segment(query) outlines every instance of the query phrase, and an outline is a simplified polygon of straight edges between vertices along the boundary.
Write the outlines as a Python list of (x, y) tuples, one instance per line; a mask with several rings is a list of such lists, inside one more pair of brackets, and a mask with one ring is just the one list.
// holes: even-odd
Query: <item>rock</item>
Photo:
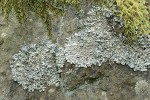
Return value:
[(4, 40), (2, 39), (0, 39), (0, 47), (4, 42)]
[[(47, 87), (45, 91), (43, 92), (36, 91), (32, 92), (27, 92), (29, 91), (23, 89), (19, 84), (12, 79), (12, 74), (9, 66), (9, 62), (12, 56), (17, 53), (22, 46), (26, 44), (27, 45), (31, 43), (37, 43), (46, 39), (48, 40), (47, 31), (41, 19), (37, 19), (31, 12), (30, 16), (30, 20), (28, 20), (24, 26), (21, 26), (16, 19), (12, 13), (10, 19), (9, 26), (3, 26), (2, 30), (0, 30), (0, 34), (3, 32), (7, 33), (7, 36), (1, 40), (0, 44), (0, 100), (143, 100), (149, 100), (150, 98), (149, 92), (148, 88), (145, 88), (149, 86), (150, 82), (150, 69), (146, 72), (141, 72), (137, 71), (135, 72), (130, 68), (126, 65), (122, 65), (114, 63), (108, 62), (103, 63), (101, 66), (96, 65), (92, 65), (92, 67), (86, 68), (76, 68), (74, 64), (66, 62), (61, 70), (61, 74), (59, 73), (60, 77), (64, 80), (61, 81), (61, 87), (55, 87), (51, 86)], [(69, 37), (73, 34), (81, 30), (82, 26), (84, 29), (84, 26), (79, 19), (86, 18), (88, 12), (91, 5), (89, 4), (86, 5), (86, 2), (83, 2), (83, 12), (81, 16), (77, 16), (75, 10), (71, 7), (64, 17), (64, 20), (62, 17), (54, 22), (53, 31), (57, 37), (58, 34), (58, 44), (63, 47), (65, 42), (65, 39)], [(140, 92), (144, 86), (146, 92), (144, 94), (140, 93)], [(146, 85), (140, 84), (141, 80), (145, 80), (144, 83)], [(26, 49), (22, 48), (23, 51), (26, 52)], [(0, 19), (4, 19), (3, 18), (0, 14)], [(89, 23), (85, 23), (86, 25)], [(61, 32), (59, 33), (56, 32)]]

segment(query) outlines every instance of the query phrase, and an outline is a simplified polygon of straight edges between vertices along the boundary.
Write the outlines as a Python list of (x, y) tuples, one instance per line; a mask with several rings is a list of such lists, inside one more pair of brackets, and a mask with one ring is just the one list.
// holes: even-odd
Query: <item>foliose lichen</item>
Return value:
[(57, 48), (56, 57), (56, 63), (58, 68), (58, 72), (61, 72), (61, 69), (64, 65), (65, 61), (64, 48), (63, 47), (59, 47)]
[[(99, 65), (99, 66), (104, 62), (109, 61), (113, 61), (117, 63), (121, 63), (123, 65), (127, 65), (131, 68), (133, 68), (136, 72), (136, 70), (145, 71), (150, 67), (150, 49), (148, 46), (150, 42), (150, 40), (149, 36), (141, 37), (142, 38), (137, 41), (140, 41), (131, 46), (128, 45), (123, 43), (122, 39), (113, 34), (115, 34), (115, 33), (110, 31), (111, 29), (108, 25), (105, 17), (101, 16), (96, 16), (96, 12), (101, 10), (97, 7), (95, 7), (90, 11), (88, 13), (88, 17), (85, 19), (83, 19), (84, 25), (85, 27), (81, 30), (75, 33), (75, 34), (68, 38), (65, 44), (65, 57), (68, 63), (69, 62), (77, 65), (77, 67), (89, 67), (92, 65)], [(148, 41), (146, 43), (146, 45), (144, 41)], [(140, 45), (141, 43), (142, 45), (142, 46)], [(141, 39), (144, 38), (146, 39)], [(147, 48), (142, 48), (145, 47)]]
[(24, 89), (28, 89), (29, 92), (31, 92), (35, 90), (44, 91), (46, 87), (52, 85), (59, 86), (59, 78), (58, 71), (55, 59), (56, 55), (55, 54), (57, 50), (57, 46), (50, 41), (44, 41), (38, 44), (32, 44), (24, 46), (23, 46), (19, 52), (20, 53), (15, 54), (12, 56), (12, 60), (10, 61), (10, 65), (12, 73), (12, 75), (13, 79), (23, 86)]
[(85, 67), (85, 68), (93, 66), (91, 65), (96, 65), (101, 66), (101, 64), (107, 61), (111, 61), (122, 64), (123, 65), (127, 65), (135, 70), (143, 71), (147, 71), (147, 70), (150, 66), (150, 36), (148, 35), (143, 37), (141, 36), (139, 40), (134, 44), (131, 46), (128, 45), (123, 43), (122, 38), (118, 37), (115, 32), (113, 32), (111, 28), (108, 24), (107, 21), (106, 16), (98, 16), (97, 13), (101, 13), (103, 11), (98, 7), (93, 7), (87, 14), (87, 18), (86, 18), (79, 20), (83, 25), (82, 29), (75, 33), (67, 39), (65, 44), (64, 47), (58, 47), (50, 41), (46, 40), (45, 40), (40, 43), (36, 44), (32, 44), (24, 46), (21, 49), (17, 54), (13, 55), (11, 62), (10, 60), (10, 65), (13, 79), (23, 86), (25, 88), (23, 89), (28, 89), (28, 91), (33, 91), (35, 90), (44, 91), (48, 84), (49, 85), (53, 85), (58, 86), (60, 82), (60, 78), (59, 74), (61, 71), (61, 69), (64, 65), (65, 61), (76, 65), (76, 67)]

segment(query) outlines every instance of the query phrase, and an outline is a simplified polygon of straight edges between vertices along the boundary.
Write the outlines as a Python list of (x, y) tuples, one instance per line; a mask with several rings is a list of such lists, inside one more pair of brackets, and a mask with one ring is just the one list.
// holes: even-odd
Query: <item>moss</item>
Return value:
[(147, 34), (150, 34), (150, 30), (147, 29), (150, 28), (148, 13), (147, 9), (145, 5), (145, 0), (116, 0), (116, 3), (120, 11), (120, 18), (121, 16), (124, 20), (124, 35), (128, 38), (129, 42), (131, 42), (137, 39), (139, 36)]
[[(49, 30), (49, 35), (51, 35), (51, 31), (52, 29), (51, 25), (51, 21), (53, 17), (52, 16), (56, 16), (55, 17), (59, 15), (63, 14), (63, 9), (65, 5), (73, 5), (77, 6), (78, 4), (78, 0), (72, 0), (74, 1), (70, 0), (0, 0), (0, 7), (4, 16), (5, 16), (7, 20), (9, 16), (9, 14), (13, 11), (14, 11), (17, 18), (22, 25), (26, 20), (28, 17), (29, 11), (30, 11), (34, 12), (36, 16), (42, 18), (43, 21), (47, 27), (48, 32)], [(50, 13), (52, 13), (52, 14), (50, 17)]]
[[(124, 28), (124, 36), (126, 36), (129, 42), (131, 42), (137, 39), (139, 36), (147, 34), (150, 34), (149, 26), (150, 28), (149, 22), (148, 13), (147, 9), (145, 5), (145, 0), (90, 0), (90, 2), (101, 6), (101, 7), (106, 6), (112, 10), (116, 16), (118, 16), (122, 17), (124, 20), (125, 27)], [(0, 0), (0, 6), (5, 17), (8, 18), (10, 11), (11, 13), (13, 9), (14, 10), (18, 19), (20, 23), (24, 23), (24, 22), (28, 17), (29, 10), (30, 11), (35, 12), (35, 16), (36, 15), (41, 18), (42, 18), (47, 27), (48, 32), (49, 30), (49, 35), (51, 35), (51, 24), (52, 16), (49, 15), (49, 13), (51, 13), (55, 16), (62, 14), (64, 12), (64, 8), (68, 5), (72, 5), (76, 7), (79, 12), (80, 8), (80, 1), (78, 0)], [(120, 11), (119, 16), (118, 13), (119, 12), (115, 12), (112, 7), (112, 4), (117, 6)]]

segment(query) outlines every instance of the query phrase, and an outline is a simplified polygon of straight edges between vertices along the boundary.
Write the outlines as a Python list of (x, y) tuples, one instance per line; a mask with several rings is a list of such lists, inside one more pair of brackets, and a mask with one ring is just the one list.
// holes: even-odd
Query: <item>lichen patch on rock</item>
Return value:
[(65, 57), (68, 63), (69, 62), (77, 65), (77, 67), (89, 67), (92, 65), (99, 65), (99, 66), (104, 62), (109, 61), (113, 61), (117, 63), (119, 63), (123, 65), (127, 65), (131, 68), (133, 68), (136, 72), (137, 70), (142, 71), (147, 71), (147, 70), (150, 66), (150, 47), (149, 49), (150, 38), (149, 36), (141, 37), (138, 41), (138, 42), (131, 46), (128, 45), (123, 42), (123, 38), (117, 37), (114, 32), (112, 32), (110, 27), (108, 26), (106, 18), (102, 16), (97, 16), (96, 13), (101, 11), (99, 7), (94, 7), (93, 9), (88, 12), (88, 16), (86, 19), (82, 19), (84, 23), (83, 22), (84, 26), (83, 29), (82, 29), (71, 36), (72, 37), (67, 38), (67, 40), (65, 44), (64, 53), (65, 51)]
[(12, 60), (10, 61), (10, 65), (12, 72), (13, 79), (23, 86), (24, 89), (28, 89), (28, 91), (33, 91), (36, 89), (42, 91), (44, 91), (48, 84), (49, 85), (53, 85), (58, 86), (59, 84), (59, 77), (57, 73), (57, 70), (55, 60), (55, 56), (56, 46), (54, 43), (53, 45), (51, 41), (43, 41), (42, 43), (36, 44), (32, 44), (24, 46), (23, 46), (19, 52), (20, 53), (15, 54), (12, 56)]

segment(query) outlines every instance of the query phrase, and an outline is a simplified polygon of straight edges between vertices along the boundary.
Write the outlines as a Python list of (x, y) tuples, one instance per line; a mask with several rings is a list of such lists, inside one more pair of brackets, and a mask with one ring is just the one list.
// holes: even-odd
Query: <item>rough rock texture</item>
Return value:
[[(146, 80), (146, 85), (148, 84), (149, 86), (149, 81), (148, 77), (150, 77), (149, 75), (149, 71), (147, 72), (135, 72), (125, 66), (117, 64), (108, 64), (108, 62), (106, 62), (100, 67), (92, 66), (92, 68), (79, 68), (75, 70), (74, 67), (69, 66), (71, 65), (66, 66), (65, 71), (62, 76), (63, 77), (68, 91), (67, 92), (69, 96), (70, 99), (68, 100), (91, 100), (91, 98), (96, 98), (92, 100), (100, 100), (98, 99), (102, 98), (102, 92), (104, 92), (106, 96), (107, 99), (101, 99), (104, 100), (145, 100), (143, 99), (149, 100), (149, 93), (148, 95), (149, 88), (145, 88), (148, 86), (144, 86), (145, 91), (147, 91), (142, 94), (141, 93), (137, 94), (136, 92), (137, 90), (136, 88), (139, 81)], [(141, 89), (140, 86), (138, 90), (143, 91), (143, 86), (144, 85), (139, 84), (141, 85)], [(86, 99), (81, 99), (84, 98)]]
[[(81, 67), (76, 68), (74, 64), (70, 64), (67, 61), (61, 71), (61, 77), (64, 81), (61, 83), (62, 87), (57, 87), (51, 86), (46, 88), (44, 92), (35, 91), (30, 93), (22, 88), (18, 83), (12, 80), (12, 76), (9, 65), (9, 62), (14, 54), (18, 52), (21, 47), (26, 44), (34, 43), (38, 43), (39, 41), (43, 41), (43, 39), (48, 39), (45, 27), (40, 19), (36, 19), (31, 13), (31, 18), (27, 22), (25, 26), (19, 25), (12, 13), (10, 19), (8, 27), (3, 20), (0, 20), (0, 100), (149, 100), (150, 98), (149, 92), (149, 88), (145, 88), (150, 85), (150, 70), (143, 72), (135, 71), (126, 65), (122, 65), (109, 62), (104, 63), (100, 66), (96, 66), (92, 65), (92, 67), (86, 68), (79, 68)], [(86, 12), (88, 12), (90, 7), (83, 2), (84, 7), (83, 8), (83, 13), (79, 17), (72, 7), (69, 8), (68, 11), (64, 17), (54, 21), (53, 33), (58, 33), (58, 44), (62, 46), (65, 42), (64, 40), (70, 36), (70, 35), (75, 33), (81, 30), (84, 25), (79, 22), (81, 18), (87, 18)], [(0, 14), (0, 19), (4, 19), (3, 18)], [(145, 91), (142, 94), (141, 91)], [(57, 54), (60, 55), (62, 54)], [(145, 83), (143, 84), (140, 83)]]

